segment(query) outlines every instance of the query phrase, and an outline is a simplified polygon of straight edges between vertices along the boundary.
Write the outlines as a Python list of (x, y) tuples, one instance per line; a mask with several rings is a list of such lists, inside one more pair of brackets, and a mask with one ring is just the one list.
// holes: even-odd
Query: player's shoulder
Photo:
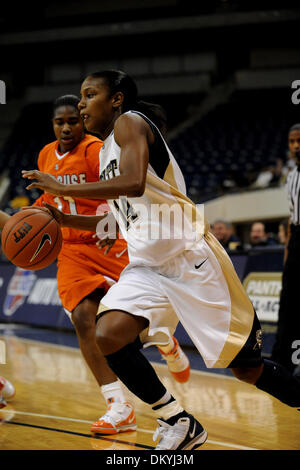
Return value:
[(85, 156), (97, 154), (99, 153), (101, 148), (103, 144), (103, 141), (96, 137), (91, 135), (86, 134), (85, 136), (79, 144), (77, 148), (84, 152)]
[(50, 151), (56, 150), (55, 149), (57, 144), (57, 140), (54, 141), (47, 144), (41, 149), (40, 154), (45, 154), (49, 152)]
[(139, 132), (143, 134), (147, 133), (150, 128), (149, 124), (138, 112), (129, 111), (120, 115), (115, 122), (114, 127), (114, 132), (115, 136), (119, 136), (126, 135), (125, 136), (132, 132)]
[(42, 162), (46, 162), (49, 159), (53, 158), (57, 144), (57, 140), (56, 140), (44, 146), (39, 153), (38, 158), (39, 166)]
[(101, 147), (103, 145), (103, 141), (98, 138), (98, 137), (88, 134), (87, 133), (80, 143), (83, 147), (88, 147), (92, 145)]
[(141, 114), (142, 113), (132, 110), (130, 110), (126, 112), (121, 114), (117, 119), (115, 123), (115, 125), (120, 125), (128, 123), (144, 123), (146, 122), (144, 118)]

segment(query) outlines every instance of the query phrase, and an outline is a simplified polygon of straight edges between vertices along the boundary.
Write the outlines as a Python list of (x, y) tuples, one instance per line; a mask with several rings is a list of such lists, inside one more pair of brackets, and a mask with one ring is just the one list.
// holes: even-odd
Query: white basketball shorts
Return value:
[(256, 315), (250, 302), (227, 254), (211, 233), (207, 233), (201, 241), (197, 243), (196, 249), (184, 252), (159, 267), (140, 266), (129, 264), (122, 273), (118, 282), (110, 288), (106, 295), (102, 298), (99, 308), (98, 317), (111, 310), (120, 310), (135, 315), (144, 317), (149, 320), (149, 326), (139, 335), (144, 348), (152, 345), (167, 344), (180, 321), (204, 360), (207, 367), (227, 367), (240, 352), (246, 343), (252, 330)]

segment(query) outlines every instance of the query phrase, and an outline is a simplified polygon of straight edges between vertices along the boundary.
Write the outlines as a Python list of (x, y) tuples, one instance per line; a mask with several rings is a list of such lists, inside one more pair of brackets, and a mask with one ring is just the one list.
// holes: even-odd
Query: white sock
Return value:
[(171, 336), (170, 341), (167, 345), (159, 345), (159, 348), (166, 354), (167, 354), (174, 348), (175, 344), (172, 337)]
[(122, 387), (119, 381), (115, 381), (115, 382), (101, 386), (101, 390), (104, 397), (107, 405), (111, 404), (113, 402), (117, 402), (124, 403), (126, 400), (123, 393)]
[(184, 411), (184, 410), (175, 399), (173, 401), (163, 406), (156, 410), (154, 410), (158, 418), (163, 418), (161, 419), (167, 420), (173, 416), (174, 416)]
[(167, 390), (166, 392), (161, 399), (156, 402), (151, 404), (151, 407), (154, 408), (160, 405), (163, 405), (167, 403), (171, 400), (172, 396), (171, 395)]

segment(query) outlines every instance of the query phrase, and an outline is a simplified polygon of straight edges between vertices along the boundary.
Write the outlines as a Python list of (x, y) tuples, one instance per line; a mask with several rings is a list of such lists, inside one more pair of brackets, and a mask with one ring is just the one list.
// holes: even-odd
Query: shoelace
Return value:
[(158, 422), (160, 425), (156, 430), (153, 436), (153, 442), (161, 435), (161, 439), (156, 447), (156, 450), (162, 449), (163, 450), (172, 450), (174, 445), (174, 439), (176, 445), (179, 439), (179, 443), (183, 440), (186, 434), (186, 427), (177, 423), (173, 426), (170, 425), (158, 419)]
[(117, 423), (124, 419), (126, 419), (123, 415), (122, 417), (122, 412), (124, 409), (124, 405), (119, 404), (115, 403), (114, 405), (111, 405), (110, 409), (106, 410), (108, 411), (98, 420), (103, 420), (111, 424), (115, 427)]

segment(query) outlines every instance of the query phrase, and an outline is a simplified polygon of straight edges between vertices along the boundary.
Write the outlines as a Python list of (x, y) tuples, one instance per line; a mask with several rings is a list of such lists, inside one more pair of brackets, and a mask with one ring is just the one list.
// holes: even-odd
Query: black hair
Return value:
[(295, 130), (300, 130), (300, 123), (297, 123), (292, 126), (291, 127), (289, 130), (289, 133)]
[(110, 97), (118, 92), (122, 92), (124, 96), (124, 100), (122, 106), (122, 113), (132, 110), (139, 111), (147, 116), (151, 120), (152, 120), (163, 134), (165, 134), (167, 125), (167, 120), (165, 111), (159, 104), (147, 102), (139, 99), (137, 86), (134, 80), (125, 72), (118, 70), (106, 70), (104, 71), (96, 72), (88, 75), (92, 78), (102, 78), (109, 89), (110, 93)]
[(79, 97), (78, 97), (75, 95), (64, 95), (59, 97), (54, 101), (53, 106), (53, 116), (55, 113), (56, 109), (62, 106), (70, 106), (75, 108), (78, 113), (79, 113), (78, 105), (80, 101)]
[(233, 228), (232, 223), (230, 221), (223, 219), (218, 219), (213, 222), (213, 226), (218, 223), (222, 223), (223, 224), (228, 228)]

